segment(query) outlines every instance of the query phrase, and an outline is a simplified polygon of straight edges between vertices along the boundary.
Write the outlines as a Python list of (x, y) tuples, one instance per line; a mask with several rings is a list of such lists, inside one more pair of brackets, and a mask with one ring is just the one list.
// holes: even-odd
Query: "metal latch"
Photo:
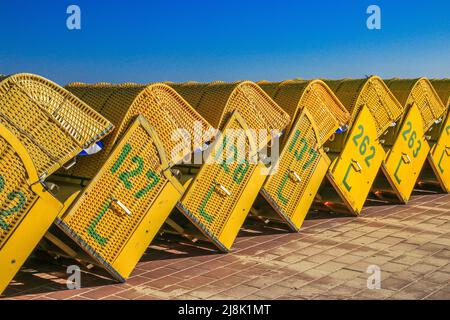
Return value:
[(352, 166), (356, 172), (362, 172), (362, 168), (358, 161), (353, 159), (351, 161)]
[(129, 217), (132, 217), (132, 213), (131, 210), (126, 207), (125, 204), (124, 204), (119, 200), (115, 198), (113, 198), (111, 202), (112, 203), (118, 204), (116, 205), (121, 208)]
[(450, 147), (446, 146), (445, 147), (445, 151), (448, 157), (449, 155), (450, 157)]
[(215, 185), (215, 190), (219, 190), (223, 192), (219, 192), (226, 195), (227, 196), (231, 196), (231, 192), (224, 186), (215, 181), (213, 181), (214, 187)]
[(290, 170), (289, 175), (291, 179), (297, 182), (301, 182), (302, 181), (300, 177), (296, 171), (292, 170)]
[(73, 167), (76, 163), (76, 157), (75, 157), (68, 162), (62, 165), (62, 168), (66, 170), (68, 170)]
[(407, 164), (411, 163), (411, 160), (408, 154), (404, 153), (402, 153), (402, 159), (405, 164)]

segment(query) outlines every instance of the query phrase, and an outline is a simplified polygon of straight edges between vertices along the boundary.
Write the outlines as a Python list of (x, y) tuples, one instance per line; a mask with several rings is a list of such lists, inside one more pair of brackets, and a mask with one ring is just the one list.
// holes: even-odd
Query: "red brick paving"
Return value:
[[(290, 233), (283, 229), (252, 223), (247, 224), (236, 241), (234, 252), (229, 254), (221, 254), (199, 248), (185, 241), (174, 242), (160, 241), (151, 246), (126, 284), (118, 284), (111, 280), (99, 269), (82, 274), (82, 288), (77, 290), (67, 290), (65, 268), (58, 264), (33, 258), (29, 260), (5, 293), (4, 299), (450, 299), (450, 195), (425, 194), (414, 196), (408, 205), (368, 206), (359, 217), (326, 216), (307, 220), (300, 233)], [(374, 264), (380, 266), (382, 273), (381, 290), (367, 290), (367, 267)]]

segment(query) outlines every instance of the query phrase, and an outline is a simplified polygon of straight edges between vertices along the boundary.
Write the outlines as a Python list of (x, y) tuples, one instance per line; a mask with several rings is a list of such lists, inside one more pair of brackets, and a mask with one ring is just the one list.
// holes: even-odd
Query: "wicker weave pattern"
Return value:
[[(158, 151), (151, 137), (143, 127), (137, 127), (130, 139), (108, 159), (104, 166), (105, 170), (101, 170), (95, 178), (94, 182), (89, 185), (81, 197), (64, 219), (64, 223), (84, 241), (94, 253), (110, 264), (112, 264), (147, 212), (157, 198), (159, 193), (168, 181), (162, 172), (163, 168)], [(112, 203), (112, 199), (118, 199), (132, 212), (130, 216)], [(139, 195), (139, 190), (145, 190), (150, 186), (150, 190)], [(123, 161), (119, 168), (116, 164)], [(124, 150), (129, 150), (125, 157)], [(123, 181), (128, 181), (126, 185)]]
[[(92, 178), (106, 160), (111, 150), (137, 115), (142, 114), (156, 130), (169, 156), (178, 142), (172, 139), (173, 132), (177, 129), (185, 129), (191, 136), (197, 138), (186, 149), (192, 152), (194, 147), (202, 144), (201, 137), (194, 136), (194, 122), (202, 123), (204, 131), (213, 128), (182, 98), (172, 89), (164, 84), (139, 85), (130, 83), (119, 85), (101, 83), (92, 85), (76, 83), (67, 86), (68, 90), (72, 92), (107, 118), (116, 126), (116, 130), (105, 140), (105, 150), (100, 154), (82, 159), (82, 164), (69, 173), (76, 176)], [(179, 158), (171, 159), (174, 163), (179, 161), (188, 154), (180, 154)]]
[(329, 139), (335, 132), (337, 128), (346, 124), (350, 118), (349, 113), (332, 92), (325, 83), (319, 80), (309, 81), (295, 81), (292, 80), (279, 83), (260, 83), (261, 88), (266, 91), (269, 96), (288, 113), (292, 120), (291, 126), (293, 126), (302, 109), (308, 110), (319, 129), (319, 146)]
[(33, 160), (39, 176), (44, 177), (51, 174), (79, 153), (83, 149), (100, 139), (112, 130), (112, 124), (108, 121), (67, 91), (46, 79), (30, 74), (18, 74), (3, 78), (0, 83), (0, 123), (16, 135), (23, 143)]
[[(196, 178), (196, 186), (193, 191), (189, 190), (184, 196), (182, 201), (183, 205), (189, 212), (199, 222), (199, 226), (219, 239), (226, 224), (231, 217), (231, 211), (235, 204), (239, 199), (250, 178), (257, 166), (256, 164), (239, 161), (242, 159), (249, 159), (257, 151), (252, 149), (249, 140), (238, 121), (230, 121), (226, 127), (223, 137), (229, 139), (224, 147), (223, 142), (218, 140), (213, 149), (211, 156), (218, 161), (223, 161), (223, 165), (213, 164), (205, 164)], [(228, 134), (230, 130), (236, 130), (236, 141), (245, 141), (245, 147), (237, 147)], [(216, 183), (221, 185), (231, 192), (229, 196), (222, 194)], [(233, 155), (236, 157), (237, 161), (230, 161)], [(234, 149), (235, 153), (229, 152)]]
[(404, 107), (410, 107), (414, 102), (418, 107), (423, 119), (424, 124), (423, 128), (425, 132), (432, 127), (435, 121), (443, 115), (445, 111), (445, 107), (441, 100), (428, 79), (424, 78), (418, 79), (393, 79), (386, 82), (389, 88)]
[(348, 109), (351, 115), (350, 125), (355, 121), (360, 109), (365, 105), (367, 106), (374, 118), (376, 123), (378, 136), (379, 137), (389, 128), (391, 124), (399, 119), (403, 113), (403, 107), (384, 83), (379, 77), (373, 76), (367, 79), (325, 80), (326, 83), (335, 93), (344, 106)]
[[(197, 225), (215, 238), (220, 238), (225, 227), (232, 216), (234, 206), (240, 198), (250, 179), (254, 173), (257, 165), (247, 161), (257, 155), (255, 146), (250, 147), (251, 143), (244, 129), (260, 130), (276, 129), (283, 130), (289, 123), (289, 116), (255, 83), (245, 81), (233, 83), (216, 82), (208, 84), (193, 83), (177, 84), (169, 84), (216, 128), (222, 130), (227, 138), (229, 130), (236, 130), (237, 135), (245, 139), (245, 147), (237, 147), (233, 141), (223, 144), (223, 140), (217, 142), (212, 155), (215, 159), (224, 150), (229, 154), (229, 150), (233, 150), (237, 159), (246, 159), (247, 162), (233, 160), (229, 163), (221, 164), (205, 164), (181, 201), (185, 211), (197, 221)], [(231, 117), (236, 110), (245, 124)], [(222, 188), (229, 191), (229, 195), (223, 194)], [(234, 212), (235, 215), (241, 215), (241, 212)]]
[(190, 82), (185, 84), (171, 84), (172, 87), (182, 96), (201, 114), (209, 121), (214, 128), (222, 129), (231, 114), (234, 110), (238, 110), (251, 129), (275, 129), (282, 130), (288, 126), (290, 118), (257, 84), (247, 81), (232, 83), (216, 82), (207, 84), (195, 83)]
[[(277, 204), (289, 218), (293, 218), (295, 212), (308, 184), (311, 179), (321, 158), (321, 154), (317, 151), (319, 142), (318, 144), (316, 133), (312, 126), (312, 120), (303, 112), (294, 125), (292, 132), (295, 138), (289, 139), (282, 152), (278, 170), (276, 174), (269, 176), (264, 185), (265, 190), (271, 195), (272, 199), (275, 199)], [(300, 176), (301, 181), (293, 181), (289, 172), (295, 172)], [(282, 201), (279, 194), (280, 190), (280, 186), (286, 186), (282, 189), (283, 197), (287, 201)], [(298, 160), (295, 152), (301, 152), (302, 148), (304, 152), (303, 156)], [(311, 152), (312, 148), (315, 152)]]
[(446, 108), (450, 107), (450, 79), (432, 79), (431, 82), (435, 90), (444, 104), (446, 104)]
[(27, 173), (20, 158), (16, 154), (12, 146), (7, 143), (4, 139), (0, 137), (0, 225), (0, 250), (6, 242), (8, 238), (14, 231), (17, 226), (24, 217), (32, 204), (33, 204), (37, 197), (30, 189), (27, 179)]

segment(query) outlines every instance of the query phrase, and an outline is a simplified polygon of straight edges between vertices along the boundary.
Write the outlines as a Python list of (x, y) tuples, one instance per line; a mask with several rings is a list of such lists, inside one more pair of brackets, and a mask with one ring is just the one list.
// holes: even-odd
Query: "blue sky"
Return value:
[[(73, 81), (95, 82), (99, 81), (120, 82), (243, 80), (280, 80), (294, 78), (326, 78), (360, 77), (371, 74), (377, 74), (383, 77), (415, 77), (419, 76), (438, 77), (450, 77), (450, 0), (407, 1), (363, 0), (327, 1), (280, 0), (276, 1), (238, 0), (183, 0), (111, 1), (77, 0), (1, 1), (0, 3), (0, 73), (32, 72), (45, 76), (63, 85)], [(382, 11), (382, 30), (370, 30), (366, 28), (366, 8), (373, 3), (379, 5)], [(82, 30), (69, 31), (66, 27), (66, 9), (71, 3), (81, 7)]]

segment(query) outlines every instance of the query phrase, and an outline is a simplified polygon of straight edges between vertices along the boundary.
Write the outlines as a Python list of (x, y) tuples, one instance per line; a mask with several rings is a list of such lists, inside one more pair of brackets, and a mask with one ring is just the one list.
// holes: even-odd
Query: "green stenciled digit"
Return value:
[(0, 211), (0, 226), (3, 230), (7, 231), (9, 228), (9, 224), (7, 224), (3, 219), (15, 213), (19, 212), (24, 207), (26, 202), (26, 198), (22, 192), (10, 192), (12, 193), (8, 194), (7, 198), (12, 201), (17, 200), (17, 204), (14, 207)]
[(153, 172), (154, 171), (149, 170), (146, 175), (149, 180), (151, 180), (151, 183), (144, 188), (139, 191), (135, 194), (135, 197), (138, 199), (142, 197), (147, 193), (154, 187), (157, 185), (160, 180), (159, 176)]
[(294, 146), (295, 148), (295, 146), (300, 135), (300, 131), (297, 129), (295, 133), (294, 137), (291, 142), (288, 149), (290, 153), (291, 151), (292, 153)]
[(308, 143), (305, 138), (302, 137), (300, 140), (301, 143), (303, 143), (303, 146), (299, 154), (298, 150), (296, 150), (294, 151), (294, 155), (297, 161), (300, 161), (302, 159), (308, 148)]
[[(227, 164), (231, 162), (237, 158), (237, 148), (234, 146), (230, 146), (230, 149), (228, 149), (233, 151), (233, 155), (231, 159), (221, 159), (220, 164), (220, 165), (227, 174), (228, 172), (229, 174), (230, 170)], [(227, 137), (224, 137), (222, 144), (218, 153), (216, 154), (215, 159), (216, 161), (220, 159), (218, 158), (222, 158), (223, 155), (228, 143), (228, 141)]]
[(307, 162), (306, 161), (302, 168), (305, 170), (316, 160), (319, 154), (315, 151), (317, 150), (311, 148), (309, 151), (310, 155), (311, 155)]
[(369, 166), (370, 168), (370, 161), (375, 157), (376, 151), (375, 147), (373, 146), (370, 147), (371, 153), (372, 154), (370, 154), (365, 158), (365, 162), (368, 168)]
[[(25, 195), (21, 192), (12, 192), (7, 195), (7, 199), (11, 201), (17, 200), (17, 204), (11, 208), (5, 209), (0, 211), (0, 226), (3, 230), (8, 231), (9, 227), (9, 225), (4, 219), (18, 212), (23, 209), (26, 203), (26, 199)], [(5, 182), (4, 178), (0, 175), (0, 191), (4, 191), (3, 190), (5, 186)]]
[(119, 178), (124, 184), (127, 189), (132, 189), (133, 185), (130, 180), (130, 178), (134, 177), (142, 173), (144, 167), (144, 163), (143, 159), (139, 156), (135, 156), (131, 159), (133, 163), (138, 164), (136, 168), (130, 171), (127, 171), (120, 173)]
[[(299, 153), (298, 150), (296, 150), (294, 151), (294, 155), (297, 161), (301, 160), (301, 159), (306, 151), (307, 151), (308, 145), (308, 144), (305, 138), (301, 137), (303, 138), (300, 138), (300, 142), (304, 145), (303, 146)], [(296, 145), (298, 140), (301, 133), (299, 130), (296, 130), (294, 137), (291, 142), (289, 146), (288, 151), (292, 153), (293, 150)]]
[(249, 169), (250, 165), (247, 159), (245, 159), (243, 163), (239, 164), (237, 168), (235, 170), (233, 175), (233, 179), (236, 184), (240, 184), (244, 178)]
[(364, 132), (364, 128), (361, 124), (360, 126), (359, 124), (358, 129), (361, 131), (352, 138), (354, 139), (352, 139), (355, 145), (358, 146), (358, 140), (363, 136)]
[(408, 128), (404, 131), (402, 133), (403, 138), (406, 142), (407, 140), (407, 135), (411, 132), (412, 128), (412, 124), (409, 120), (407, 123), (408, 124), (406, 124)]
[(418, 144), (418, 147), (413, 151), (413, 155), (415, 159), (418, 155), (421, 149), (422, 144), (420, 140), (417, 140)]
[(106, 202), (102, 208), (99, 214), (94, 218), (92, 222), (87, 229), (87, 233), (99, 244), (104, 247), (109, 239), (108, 237), (104, 237), (98, 234), (95, 229), (105, 214), (108, 210), (110, 206), (110, 202)]
[(111, 167), (111, 171), (112, 173), (116, 173), (117, 171), (123, 163), (129, 154), (132, 148), (130, 144), (126, 144), (122, 149), (122, 150), (117, 160), (113, 166)]
[(413, 131), (410, 136), (409, 140), (408, 141), (408, 146), (411, 150), (413, 148), (415, 140), (417, 136), (417, 135), (416, 131)]
[(214, 217), (208, 214), (205, 210), (205, 208), (215, 190), (215, 186), (213, 185), (208, 191), (208, 192), (200, 207), (199, 206), (199, 211), (200, 215), (206, 219), (209, 223), (212, 223), (214, 219)]
[(285, 205), (288, 203), (288, 199), (283, 196), (282, 192), (286, 185), (289, 178), (289, 172), (287, 172), (283, 177), (283, 178), (279, 187), (277, 191), (277, 196), (280, 201)]
[(367, 150), (367, 145), (370, 145), (370, 139), (367, 135), (365, 136), (364, 137), (360, 146), (359, 151), (361, 155), (365, 155), (365, 154)]

